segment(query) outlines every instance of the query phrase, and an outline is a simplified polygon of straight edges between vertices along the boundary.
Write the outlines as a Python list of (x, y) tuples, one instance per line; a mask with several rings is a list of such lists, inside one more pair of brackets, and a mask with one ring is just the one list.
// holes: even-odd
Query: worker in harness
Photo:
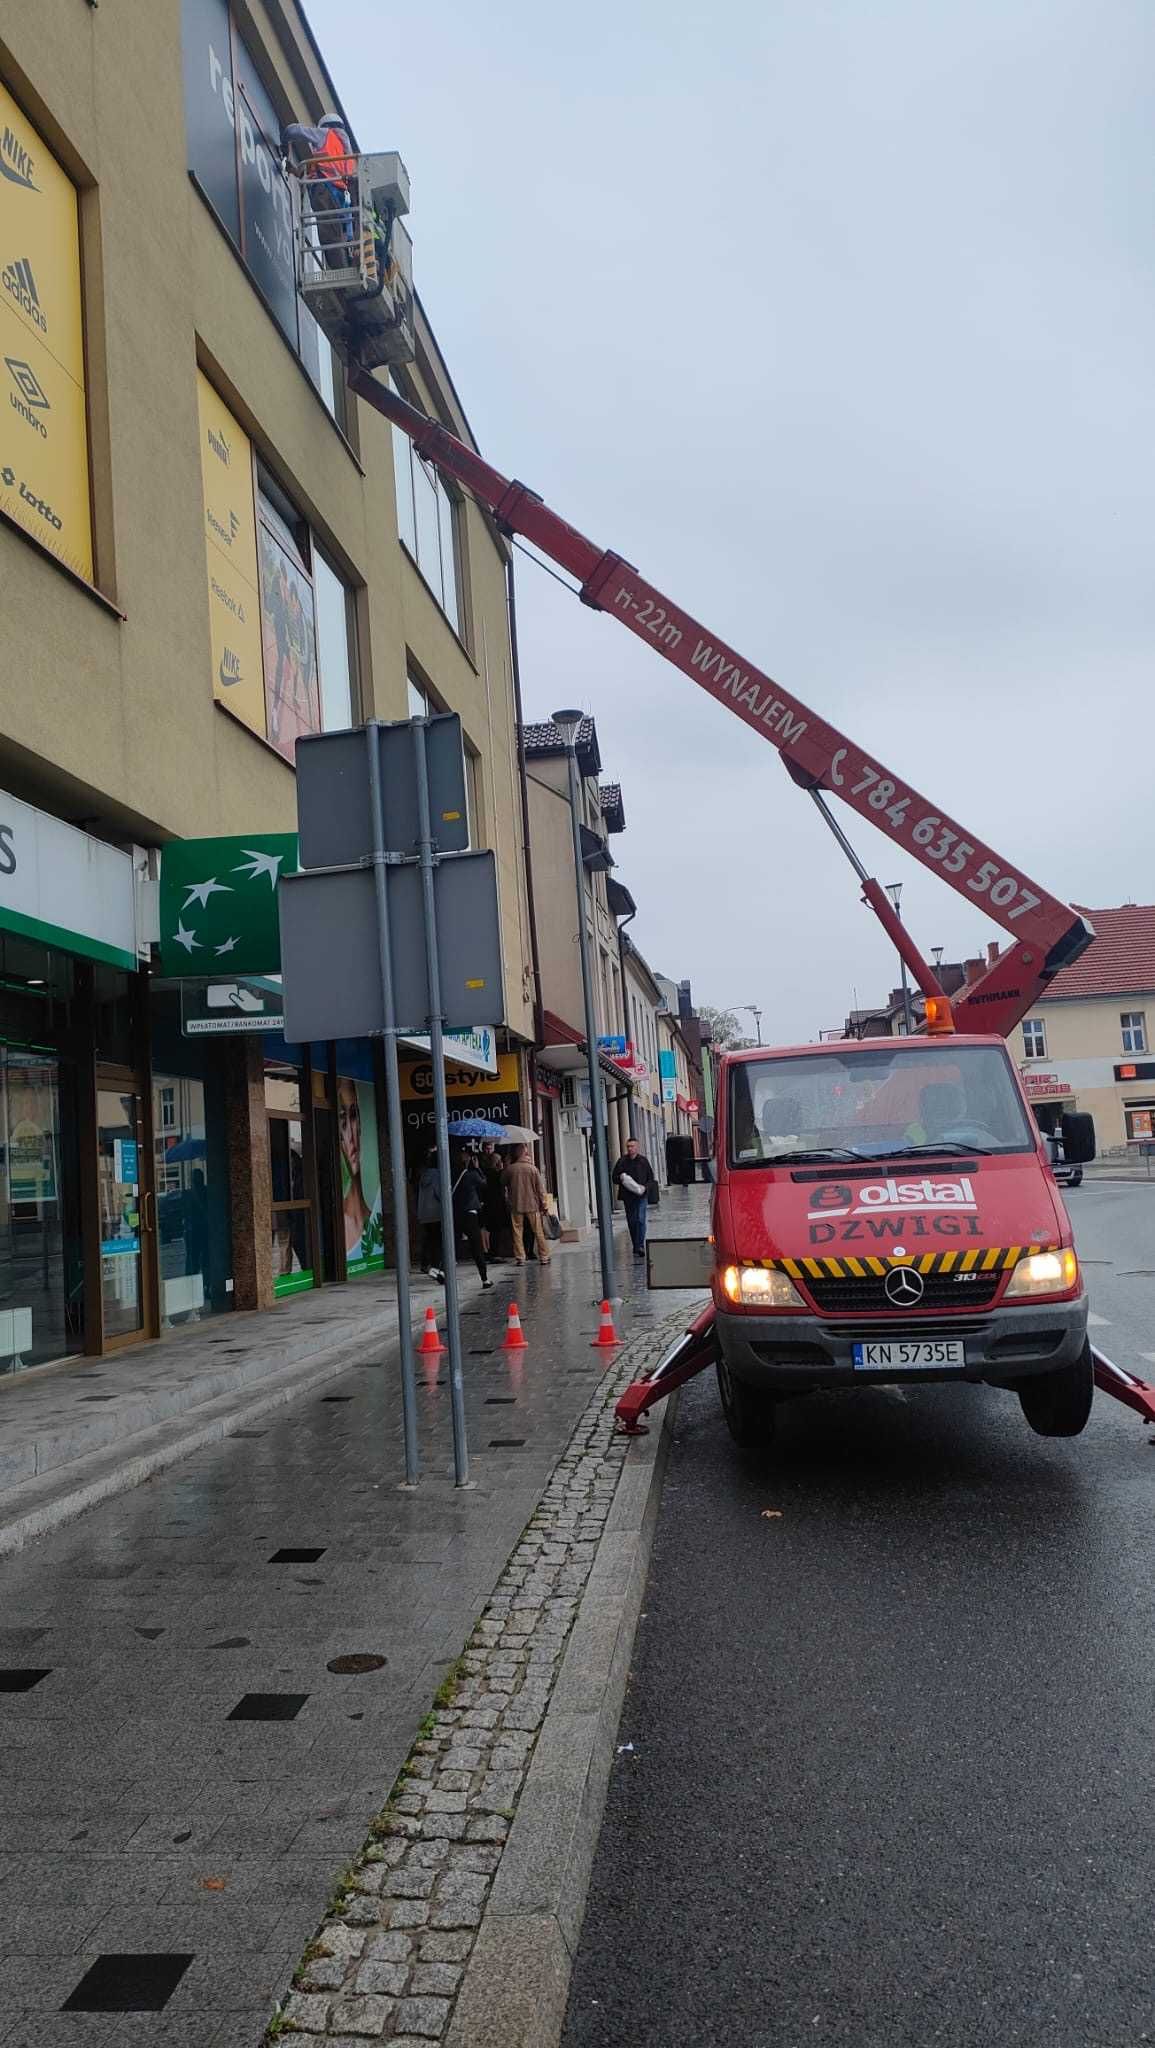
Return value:
[(303, 178), (309, 209), (317, 219), (317, 236), (327, 264), (334, 268), (345, 268), (354, 240), (354, 190), (357, 174), (357, 159), (349, 132), (340, 116), (326, 115), (318, 126), (296, 123), (286, 124), (281, 139), (290, 170)]

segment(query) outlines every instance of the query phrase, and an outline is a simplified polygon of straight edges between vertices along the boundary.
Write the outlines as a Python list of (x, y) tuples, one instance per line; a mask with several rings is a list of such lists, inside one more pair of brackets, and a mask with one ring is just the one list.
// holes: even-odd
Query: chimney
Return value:
[(984, 972), (984, 961), (980, 958), (970, 958), (963, 961), (965, 981), (967, 987), (980, 979)]
[(998, 942), (990, 941), (987, 947), (987, 961), (988, 967), (993, 967), (997, 961), (1000, 955), (1000, 948)]

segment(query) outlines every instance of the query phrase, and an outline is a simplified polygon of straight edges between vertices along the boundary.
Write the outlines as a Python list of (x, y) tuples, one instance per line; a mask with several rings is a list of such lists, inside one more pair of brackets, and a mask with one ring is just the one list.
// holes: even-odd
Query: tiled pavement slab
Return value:
[[(585, 1246), (543, 1271), (502, 1269), (467, 1326), (490, 1355), (467, 1361), (467, 1399), (475, 1490), (453, 1488), (445, 1360), (428, 1360), (419, 1385), (424, 1480), (416, 1493), (403, 1492), (395, 1361), (381, 1345), (325, 1389), (351, 1397), (333, 1404), (309, 1394), (264, 1419), (263, 1433), (216, 1443), (0, 1563), (0, 1667), (48, 1670), (29, 1691), (0, 1694), (0, 2048), (113, 2041), (255, 2044), (318, 1922), (335, 1877), (357, 1852), (407, 1754), (432, 1695), (469, 1636), (605, 1368), (591, 1346), (595, 1261)], [(193, 1955), (161, 2012), (114, 2015), (60, 2010), (100, 1955), (140, 1952)], [(246, 1693), (305, 1694), (293, 1720), (243, 1721), (228, 1718)], [(639, 1277), (623, 1259), (623, 1329), (655, 1328)], [(505, 1354), (500, 1343), (509, 1298), (517, 1297), (531, 1348)], [(524, 1448), (489, 1449), (495, 1395), (510, 1397), (500, 1433), (525, 1437)], [(385, 1657), (381, 1668), (348, 1676), (328, 1670), (332, 1660), (360, 1651)], [(702, 1212), (704, 1189), (671, 1200), (675, 1229)], [(320, 1549), (316, 1562), (270, 1564), (280, 1548)]]

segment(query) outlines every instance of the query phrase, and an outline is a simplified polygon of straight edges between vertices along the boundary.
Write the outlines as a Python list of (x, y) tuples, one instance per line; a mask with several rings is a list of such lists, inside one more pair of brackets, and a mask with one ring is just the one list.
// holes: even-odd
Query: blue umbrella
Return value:
[(161, 1164), (175, 1163), (204, 1158), (206, 1154), (206, 1139), (191, 1136), (183, 1139), (166, 1151)]
[(450, 1120), (448, 1129), (450, 1138), (460, 1138), (464, 1137), (497, 1140), (505, 1138), (505, 1127), (476, 1115)]

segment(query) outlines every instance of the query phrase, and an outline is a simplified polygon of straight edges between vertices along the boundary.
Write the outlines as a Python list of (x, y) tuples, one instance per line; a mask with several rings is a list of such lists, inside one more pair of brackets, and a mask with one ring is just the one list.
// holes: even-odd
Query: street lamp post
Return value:
[(587, 1064), (595, 1163), (595, 1190), (600, 1259), (602, 1299), (614, 1299), (615, 1275), (609, 1171), (604, 1117), (602, 1112), (603, 1090), (597, 1044), (597, 1029), (585, 908), (585, 874), (580, 835), (580, 789), (576, 748), (576, 735), (584, 714), (571, 709), (553, 713), (553, 721), (565, 743), (568, 773), (568, 788), (575, 875), (580, 964), (585, 1022)]
[(758, 1006), (742, 1004), (726, 1005), (725, 1010), (732, 1014), (747, 1013), (754, 1017), (758, 1046), (762, 1045), (762, 1036), (761, 1025), (762, 1011)]
[[(903, 1001), (904, 1022), (906, 1035), (912, 1035), (912, 1019), (910, 993), (905, 962), (900, 954), (901, 985)], [(901, 916), (900, 903), (903, 884), (899, 882), (886, 886), (887, 892), (891, 897), (896, 915)]]

